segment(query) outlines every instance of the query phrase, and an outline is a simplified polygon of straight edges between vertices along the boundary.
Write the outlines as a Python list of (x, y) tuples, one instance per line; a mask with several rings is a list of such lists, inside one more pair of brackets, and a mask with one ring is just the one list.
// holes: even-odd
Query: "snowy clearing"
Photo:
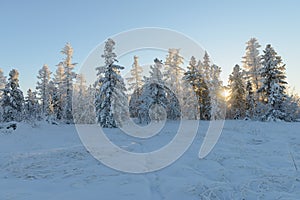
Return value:
[[(35, 200), (70, 199), (74, 200), (89, 199), (184, 199), (291, 199), (299, 199), (300, 193), (300, 123), (268, 123), (245, 121), (226, 121), (222, 134), (216, 146), (208, 156), (201, 160), (197, 157), (209, 122), (201, 122), (198, 133), (193, 144), (183, 156), (170, 166), (159, 171), (145, 174), (131, 174), (119, 172), (105, 166), (91, 156), (82, 145), (74, 126), (70, 125), (52, 125), (42, 124), (35, 128), (23, 123), (19, 123), (16, 130), (0, 130), (0, 200)], [(121, 147), (129, 151), (138, 152), (148, 152), (160, 148), (170, 141), (176, 132), (178, 125), (176, 121), (167, 122), (166, 126), (160, 134), (148, 139), (135, 139), (125, 134), (120, 134), (119, 129), (106, 129), (109, 138)]]

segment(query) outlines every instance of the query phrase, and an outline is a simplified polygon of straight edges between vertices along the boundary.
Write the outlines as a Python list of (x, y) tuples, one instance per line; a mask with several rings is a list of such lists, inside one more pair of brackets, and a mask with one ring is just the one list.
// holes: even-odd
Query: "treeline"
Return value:
[[(261, 55), (259, 51), (260, 46), (256, 39), (252, 38), (247, 43), (245, 56), (242, 58), (243, 68), (238, 65), (234, 66), (232, 74), (229, 77), (229, 85), (225, 87), (220, 79), (221, 68), (211, 62), (206, 51), (202, 59), (197, 61), (193, 55), (186, 70), (181, 66), (184, 64), (183, 58), (180, 54), (179, 49), (170, 49), (164, 62), (158, 59), (154, 59), (154, 63), (150, 68), (150, 77), (142, 77), (143, 69), (138, 62), (138, 57), (135, 56), (131, 71), (131, 77), (127, 79), (129, 87), (129, 104), (127, 110), (127, 96), (124, 81), (120, 75), (120, 71), (124, 68), (115, 64), (117, 61), (117, 56), (114, 52), (115, 44), (113, 40), (109, 39), (106, 43), (103, 56), (105, 60), (106, 66), (98, 68), (98, 81), (96, 84), (96, 113), (97, 121), (104, 127), (116, 127), (125, 123), (128, 115), (138, 119), (140, 123), (148, 123), (152, 120), (159, 121), (165, 119), (171, 119), (175, 120), (180, 118), (208, 120), (223, 119), (241, 119), (250, 120), (273, 121), (283, 120), (286, 121), (295, 121), (299, 116), (299, 98), (296, 94), (287, 94), (286, 69), (281, 58), (270, 44), (268, 44)], [(224, 93), (230, 94), (225, 98)], [(224, 111), (227, 110), (226, 117)]]
[(25, 97), (19, 87), (19, 74), (16, 69), (10, 70), (8, 80), (0, 69), (0, 122), (19, 121), (27, 121), (34, 122), (38, 120), (45, 120), (52, 123), (98, 123), (103, 127), (120, 127), (130, 118), (136, 118), (139, 123), (148, 123), (152, 120), (159, 121), (166, 119), (177, 120), (182, 118), (195, 120), (230, 119), (240, 119), (270, 121), (282, 120), (287, 121), (295, 121), (299, 116), (299, 97), (294, 94), (288, 94), (285, 67), (280, 57), (271, 45), (267, 45), (260, 55), (260, 46), (256, 39), (252, 38), (247, 43), (245, 55), (242, 59), (243, 66), (236, 65), (229, 77), (229, 83), (226, 87), (220, 79), (221, 68), (211, 62), (209, 55), (205, 52), (204, 56), (198, 60), (192, 56), (187, 67), (183, 66), (184, 62), (179, 49), (170, 49), (164, 61), (155, 58), (148, 77), (143, 76), (143, 69), (140, 65), (137, 56), (134, 57), (133, 64), (130, 72), (131, 76), (127, 80), (127, 88), (120, 72), (125, 68), (117, 64), (117, 56), (114, 51), (115, 43), (111, 38), (106, 41), (103, 55), (99, 55), (105, 60), (105, 66), (96, 68), (97, 78), (95, 84), (87, 86), (85, 79), (82, 75), (74, 73), (76, 63), (72, 62), (73, 49), (69, 43), (61, 51), (65, 56), (64, 60), (57, 65), (57, 70), (53, 74), (45, 64), (39, 71), (37, 76), (38, 80), (35, 90), (29, 89)]
[(143, 77), (143, 69), (138, 62), (138, 57), (134, 56), (134, 61), (131, 70), (131, 76), (127, 80), (129, 86), (127, 92), (124, 81), (120, 74), (124, 67), (117, 65), (117, 56), (114, 51), (115, 47), (115, 43), (112, 39), (108, 39), (105, 46), (103, 57), (105, 61), (105, 66), (97, 68), (98, 80), (95, 85), (96, 96), (95, 105), (97, 122), (103, 127), (109, 127), (107, 128), (122, 126), (129, 117), (137, 118), (139, 123), (148, 123), (152, 120), (159, 121), (166, 119), (177, 120), (182, 118), (191, 119), (201, 119), (205, 120), (216, 119), (220, 119), (225, 117), (226, 103), (223, 94), (224, 88), (220, 76), (221, 70), (218, 66), (211, 64), (209, 56), (206, 51), (202, 61), (197, 61), (193, 56), (187, 71), (181, 66), (184, 64), (183, 58), (180, 54), (179, 49), (170, 49), (164, 62), (156, 58), (153, 65), (150, 68), (150, 73), (149, 77)]
[(295, 94), (288, 94), (287, 90), (288, 88), (288, 84), (286, 80), (286, 65), (283, 63), (281, 58), (270, 44), (267, 44), (261, 55), (259, 51), (260, 47), (261, 47), (256, 38), (251, 38), (246, 44), (246, 53), (242, 60), (243, 68), (237, 65), (233, 68), (233, 71), (229, 77), (229, 84), (227, 88), (229, 91), (229, 96), (227, 102), (228, 105), (227, 118), (234, 119), (250, 119), (266, 121), (275, 121), (279, 120), (290, 121), (295, 121), (299, 116), (299, 97)]
[(88, 91), (92, 89), (86, 88), (83, 77), (74, 72), (74, 68), (76, 64), (72, 62), (73, 49), (68, 42), (60, 52), (66, 57), (57, 65), (56, 73), (52, 73), (46, 63), (38, 72), (37, 79), (38, 79), (35, 90), (29, 89), (26, 95), (24, 95), (19, 86), (19, 73), (16, 69), (12, 69), (9, 73), (8, 80), (4, 75), (2, 70), (0, 68), (0, 122), (21, 121), (34, 122), (38, 120), (45, 120), (51, 123), (57, 123), (61, 122), (66, 123), (73, 123), (73, 113), (72, 99), (79, 95), (86, 95), (91, 93)]

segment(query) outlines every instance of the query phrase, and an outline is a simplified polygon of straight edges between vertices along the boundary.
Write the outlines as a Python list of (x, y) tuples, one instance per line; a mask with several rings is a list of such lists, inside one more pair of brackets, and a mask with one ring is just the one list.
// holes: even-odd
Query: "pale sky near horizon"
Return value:
[(20, 73), (20, 84), (24, 92), (29, 88), (35, 88), (37, 72), (46, 62), (50, 67), (51, 71), (55, 72), (56, 66), (63, 57), (60, 52), (66, 42), (70, 42), (74, 49), (73, 61), (78, 63), (77, 70), (92, 50), (106, 39), (111, 36), (130, 29), (146, 27), (160, 27), (175, 30), (186, 35), (194, 40), (208, 51), (214, 62), (222, 68), (222, 79), (227, 85), (227, 79), (235, 64), (241, 64), (242, 57), (245, 53), (245, 43), (252, 37), (257, 38), (263, 49), (269, 42), (282, 57), (286, 66), (289, 85), (294, 88), (300, 94), (300, 67), (298, 62), (300, 53), (298, 46), (300, 42), (300, 3), (296, 0), (264, 0), (241, 1), (237, 0), (220, 1), (215, 0), (183, 1), (175, 0), (171, 1), (151, 0), (140, 1), (142, 0), (122, 1), (112, 0), (108, 1), (86, 0), (54, 0), (50, 1), (42, 0), (0, 0), (0, 66), (7, 76), (12, 67), (18, 69)]

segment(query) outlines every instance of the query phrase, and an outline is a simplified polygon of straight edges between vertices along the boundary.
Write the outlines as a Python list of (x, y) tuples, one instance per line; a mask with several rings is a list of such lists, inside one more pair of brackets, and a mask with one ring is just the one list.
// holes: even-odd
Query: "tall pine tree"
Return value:
[(2, 69), (0, 69), (0, 122), (3, 121), (3, 108), (1, 104), (2, 100), (2, 97), (3, 91), (5, 88), (6, 82), (6, 78), (3, 73)]
[(230, 92), (230, 95), (228, 101), (228, 109), (229, 107), (228, 117), (232, 119), (240, 119), (245, 117), (245, 107), (246, 103), (245, 100), (246, 100), (245, 96), (246, 94), (244, 80), (244, 75), (242, 70), (239, 65), (235, 65), (233, 69), (233, 71), (229, 77), (229, 83), (228, 87)]
[(34, 123), (38, 118), (39, 107), (38, 100), (36, 94), (36, 92), (32, 92), (32, 90), (30, 89), (28, 89), (27, 94), (25, 98), (25, 109), (24, 107), (26, 120), (27, 121), (31, 123)]
[(88, 89), (86, 85), (86, 81), (84, 75), (80, 74), (78, 74), (76, 78), (76, 81), (74, 86), (73, 103), (73, 114), (74, 122), (78, 124), (78, 123), (83, 124), (90, 124), (94, 122), (95, 122), (95, 116), (92, 121), (90, 116), (94, 116), (93, 115), (91, 111), (89, 101), (90, 103), (90, 97)]
[(181, 66), (183, 63), (183, 58), (180, 54), (179, 51), (181, 50), (177, 49), (169, 49), (169, 52), (167, 58), (166, 58), (164, 75), (164, 79), (166, 86), (168, 86), (180, 99), (181, 95), (180, 93), (182, 90), (182, 78), (184, 74), (184, 70)]
[[(201, 111), (203, 107), (203, 93), (205, 86), (206, 88), (206, 82), (205, 84), (203, 73), (202, 74), (198, 65), (200, 64), (201, 66), (201, 63), (198, 64), (194, 56), (192, 56), (186, 71), (184, 74), (183, 80), (190, 85), (189, 87), (185, 87), (184, 91), (183, 91), (185, 95), (183, 96), (184, 100), (183, 106), (183, 110), (184, 115), (189, 115), (189, 119), (202, 119), (203, 117)], [(190, 87), (193, 91), (187, 91)], [(200, 114), (200, 116), (197, 115)]]
[(5, 87), (3, 91), (2, 103), (1, 104), (3, 108), (3, 121), (7, 122), (14, 121), (21, 121), (23, 118), (23, 110), (24, 98), (23, 93), (19, 88), (19, 72), (15, 69), (14, 69), (10, 71), (9, 76), (8, 82)]
[(143, 69), (139, 64), (138, 61), (138, 57), (136, 56), (134, 56), (134, 63), (132, 65), (132, 69), (130, 70), (131, 76), (132, 77), (127, 78), (128, 86), (128, 91), (135, 91), (140, 89), (143, 85), (142, 77)]
[(64, 68), (62, 63), (60, 63), (57, 67), (57, 69), (54, 75), (54, 77), (52, 81), (51, 90), (53, 103), (53, 107), (55, 115), (55, 118), (58, 120), (62, 120), (64, 115), (64, 107), (66, 99), (66, 95), (65, 82), (66, 78), (65, 77), (65, 73)]
[(201, 67), (203, 71), (205, 81), (208, 82), (211, 80), (211, 63), (210, 58), (206, 50), (205, 53), (203, 57), (203, 61), (202, 63), (198, 63), (200, 64), (199, 67)]
[(261, 46), (258, 42), (256, 38), (251, 38), (246, 44), (246, 51), (242, 61), (244, 65), (242, 66), (245, 70), (245, 75), (246, 81), (250, 81), (252, 85), (252, 88), (254, 93), (254, 97), (256, 104), (260, 100), (259, 93), (257, 93), (261, 86), (261, 78), (260, 74), (261, 66), (261, 61), (260, 63), (261, 57), (259, 51), (259, 49)]
[(72, 108), (73, 88), (73, 82), (76, 76), (75, 72), (73, 71), (75, 66), (78, 63), (73, 63), (72, 60), (74, 50), (70, 44), (71, 43), (67, 43), (61, 52), (65, 57), (62, 63), (64, 67), (64, 74), (65, 82), (64, 80), (65, 88), (65, 94), (66, 96), (63, 109), (64, 111), (64, 119), (65, 119), (67, 123), (73, 123)]
[(36, 89), (38, 93), (40, 101), (41, 101), (41, 108), (42, 116), (44, 117), (48, 117), (50, 113), (50, 107), (51, 101), (49, 84), (50, 80), (51, 73), (48, 66), (49, 65), (43, 65), (42, 69), (39, 70), (38, 75), (37, 77), (39, 81), (37, 83)]
[(124, 67), (115, 64), (117, 61), (115, 52), (114, 54), (115, 43), (112, 39), (109, 39), (105, 42), (104, 53), (102, 56), (105, 61), (105, 66), (96, 68), (98, 77), (98, 90), (96, 93), (95, 101), (95, 105), (97, 121), (102, 127), (107, 128), (111, 128), (118, 127), (122, 126), (123, 120), (127, 119), (128, 111), (128, 101), (127, 97), (125, 93), (126, 89), (125, 86), (124, 81), (120, 74), (120, 70), (124, 69)]
[(225, 114), (224, 111), (226, 110), (225, 105), (226, 107), (226, 102), (224, 96), (224, 89), (222, 81), (220, 79), (221, 68), (218, 66), (214, 64), (211, 66), (210, 77), (210, 81), (208, 81), (208, 85), (210, 101), (210, 106), (211, 110), (210, 115), (210, 119), (214, 120), (223, 119), (225, 118)]
[(6, 82), (6, 77), (5, 77), (3, 72), (1, 68), (0, 69), (0, 99), (1, 97), (1, 90), (5, 88)]
[(181, 115), (180, 112), (180, 107), (179, 102), (176, 95), (170, 88), (165, 85), (161, 71), (163, 65), (161, 61), (156, 58), (154, 61), (154, 65), (150, 67), (150, 77), (145, 79), (145, 84), (142, 89), (142, 93), (139, 100), (141, 103), (139, 106), (138, 113), (139, 121), (142, 123), (150, 123), (151, 120), (160, 121), (166, 118), (173, 120), (179, 119)]
[(255, 103), (254, 94), (251, 81), (249, 79), (246, 84), (246, 99), (245, 110), (246, 118), (245, 118), (246, 120), (253, 119), (254, 119), (255, 116), (254, 115), (256, 106)]
[(264, 101), (267, 105), (267, 109), (268, 109), (267, 113), (263, 114), (262, 119), (268, 121), (285, 120), (286, 114), (283, 106), (286, 99), (286, 84), (287, 86), (285, 71), (285, 64), (283, 64), (281, 58), (270, 44), (268, 44), (263, 52), (262, 59), (262, 68), (260, 72), (263, 78), (262, 85), (258, 92), (262, 93), (265, 98)]
[(203, 57), (203, 62), (199, 61), (198, 65), (198, 69), (201, 74), (203, 74), (203, 78), (204, 82), (201, 93), (202, 99), (201, 97), (200, 112), (200, 119), (207, 120), (209, 120), (211, 117), (211, 111), (212, 107), (211, 102), (212, 99), (211, 98), (210, 90), (212, 86), (211, 85), (212, 77), (211, 79), (212, 73), (212, 68), (210, 59), (208, 54), (206, 50), (205, 53)]
[(137, 117), (137, 109), (139, 105), (139, 101), (138, 100), (140, 97), (141, 93), (141, 89), (143, 85), (142, 75), (143, 71), (142, 67), (138, 65), (138, 57), (136, 56), (134, 56), (134, 62), (130, 71), (131, 75), (131, 77), (127, 78), (128, 86), (129, 84), (128, 91), (132, 92), (130, 97), (129, 106), (130, 116), (133, 117)]

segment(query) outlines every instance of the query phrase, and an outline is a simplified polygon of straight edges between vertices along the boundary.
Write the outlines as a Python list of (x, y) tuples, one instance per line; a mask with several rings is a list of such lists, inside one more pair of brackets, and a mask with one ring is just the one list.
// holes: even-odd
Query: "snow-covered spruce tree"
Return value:
[[(142, 88), (142, 92), (140, 97), (138, 101), (139, 102), (138, 113), (138, 118), (140, 123), (144, 123), (148, 124), (149, 123), (153, 120), (157, 122), (166, 119), (167, 101), (165, 87), (163, 79), (163, 75), (161, 71), (163, 67), (162, 61), (155, 59), (154, 61), (154, 65), (150, 65), (150, 76), (148, 77), (144, 77), (144, 81), (145, 83)], [(150, 116), (150, 114), (150, 109), (152, 109), (152, 111)]]
[(65, 94), (66, 96), (63, 109), (64, 118), (67, 124), (68, 123), (73, 123), (72, 109), (73, 81), (74, 80), (76, 76), (75, 72), (73, 72), (74, 68), (77, 63), (72, 63), (73, 51), (74, 51), (70, 43), (67, 43), (63, 49), (62, 49), (61, 53), (65, 55), (66, 56), (62, 63), (64, 67), (64, 71), (65, 81), (64, 79), (65, 87)]
[(289, 94), (288, 94), (285, 101), (283, 105), (284, 111), (286, 115), (285, 117), (285, 121), (289, 121), (290, 122), (295, 121), (299, 118), (300, 110), (300, 99), (298, 95), (293, 93)]
[(59, 94), (54, 82), (52, 78), (49, 83), (49, 94), (50, 92), (49, 99), (49, 105), (47, 109), (47, 111), (48, 115), (46, 119), (49, 123), (56, 124), (58, 123), (59, 119), (57, 117), (58, 113), (57, 106), (58, 100), (57, 98)]
[(73, 106), (72, 104), (73, 110), (73, 115), (74, 123), (80, 124), (79, 123), (83, 124), (84, 122), (85, 106), (86, 102), (85, 98), (87, 90), (86, 85), (86, 81), (83, 75), (81, 74), (77, 74), (76, 79), (74, 86), (73, 95)]
[(285, 120), (286, 114), (284, 107), (284, 103), (286, 99), (286, 84), (287, 86), (285, 71), (285, 66), (282, 62), (281, 56), (278, 56), (276, 52), (270, 44), (268, 44), (263, 52), (262, 59), (262, 68), (260, 72), (263, 79), (261, 88), (257, 91), (263, 94), (264, 99), (263, 100), (267, 106), (267, 113), (261, 113), (262, 119), (268, 121)]
[(129, 87), (128, 86), (128, 91), (133, 91), (139, 89), (143, 86), (143, 82), (142, 78), (143, 68), (139, 65), (138, 61), (138, 57), (136, 56), (134, 56), (134, 62), (130, 71), (131, 75), (131, 77), (127, 78), (128, 83)]
[(84, 111), (88, 114), (86, 114), (85, 123), (90, 124), (95, 124), (96, 122), (95, 103), (94, 105), (95, 99), (96, 89), (91, 85), (87, 88), (87, 92), (86, 101), (87, 104), (86, 109), (88, 110)]
[(142, 67), (138, 65), (138, 57), (136, 56), (134, 56), (134, 62), (130, 71), (131, 75), (131, 77), (127, 78), (128, 86), (129, 84), (128, 91), (132, 92), (130, 97), (129, 106), (130, 117), (137, 117), (137, 109), (139, 105), (138, 102), (138, 100), (141, 94), (141, 89), (143, 85), (142, 75), (143, 71)]
[(47, 118), (49, 115), (50, 100), (51, 102), (50, 97), (51, 99), (50, 94), (49, 85), (51, 73), (47, 64), (43, 65), (42, 69), (39, 70), (37, 78), (38, 78), (37, 86), (36, 87), (37, 93), (41, 102), (41, 113), (43, 118)]
[(205, 81), (208, 82), (211, 80), (211, 72), (212, 68), (210, 58), (206, 50), (205, 53), (203, 57), (203, 62), (198, 64), (200, 64), (199, 68), (200, 66), (202, 69)]
[(184, 70), (181, 66), (183, 63), (183, 57), (179, 54), (180, 49), (169, 49), (169, 52), (165, 62), (165, 66), (164, 77), (165, 85), (169, 87), (175, 93), (179, 99), (181, 98), (182, 84), (182, 78), (184, 74)]
[(150, 67), (150, 77), (148, 78), (145, 77), (145, 83), (142, 89), (142, 93), (139, 101), (141, 102), (139, 106), (138, 113), (139, 123), (150, 123), (151, 120), (158, 121), (164, 120), (166, 118), (174, 120), (179, 119), (181, 115), (180, 112), (180, 105), (175, 93), (169, 88), (165, 85), (161, 71), (163, 65), (161, 61), (156, 58), (154, 61), (154, 65)]
[(204, 69), (201, 60), (199, 60), (197, 66), (198, 73), (201, 75), (201, 79), (199, 80), (200, 84), (199, 91), (200, 98), (199, 100), (200, 118), (202, 120), (208, 120), (210, 115), (211, 106), (210, 101), (210, 96), (207, 82), (205, 79)]
[[(183, 91), (183, 100), (182, 110), (183, 116), (188, 116), (188, 119), (201, 119), (200, 113), (202, 106), (203, 108), (202, 101), (204, 84), (206, 84), (204, 80), (203, 75), (199, 69), (200, 69), (197, 64), (198, 64), (194, 56), (192, 56), (186, 71), (184, 74), (183, 81), (184, 79), (184, 85), (188, 84)], [(191, 89), (192, 91), (189, 90)]]
[(211, 63), (208, 53), (207, 54), (206, 50), (203, 58), (203, 62), (199, 61), (198, 65), (198, 69), (203, 76), (204, 84), (202, 84), (202, 95), (200, 107), (200, 119), (205, 120), (209, 120), (211, 117), (211, 100), (210, 89), (211, 83), (212, 77), (211, 79), (212, 71), (212, 67), (210, 63)]
[(77, 74), (75, 83), (74, 88), (74, 92), (80, 96), (84, 97), (86, 95), (87, 91), (86, 80), (84, 75), (82, 74)]
[(10, 99), (10, 88), (8, 82), (3, 90), (2, 88), (2, 96), (0, 100), (2, 101), (0, 102), (1, 108), (1, 122), (8, 122), (12, 120), (10, 116), (12, 111)]
[[(86, 81), (83, 75), (82, 74), (78, 74), (76, 78), (76, 81), (74, 86), (73, 103), (73, 114), (74, 122), (77, 124), (90, 124), (95, 123), (94, 108), (94, 106), (91, 110), (91, 101), (93, 104), (93, 94), (94, 94), (90, 87), (89, 90), (86, 85)], [(88, 93), (90, 92), (91, 94)]]
[(0, 69), (0, 99), (1, 97), (1, 93), (2, 95), (1, 90), (5, 88), (6, 82), (6, 77), (5, 77), (3, 72), (1, 68)]
[(31, 123), (34, 123), (38, 118), (39, 105), (38, 100), (36, 94), (36, 92), (32, 92), (32, 90), (30, 89), (28, 89), (27, 94), (25, 98), (25, 103), (24, 107), (25, 113), (25, 120)]
[(254, 112), (256, 107), (255, 104), (254, 93), (252, 88), (252, 84), (250, 80), (248, 80), (246, 84), (246, 94), (245, 111), (245, 120), (255, 119), (254, 118)]
[(3, 89), (5, 89), (6, 82), (6, 78), (3, 73), (2, 69), (0, 69), (0, 118), (0, 122), (3, 121), (2, 114), (3, 116), (3, 109), (1, 105), (2, 100), (1, 99), (2, 99)]
[(252, 85), (252, 88), (254, 93), (254, 97), (256, 104), (260, 100), (259, 93), (257, 93), (258, 89), (260, 89), (261, 85), (261, 75), (260, 77), (261, 64), (260, 62), (261, 58), (260, 54), (259, 49), (261, 46), (258, 42), (256, 38), (251, 38), (246, 44), (246, 50), (245, 54), (242, 58), (243, 67), (245, 71), (245, 82), (250, 81)]
[(125, 86), (124, 81), (120, 74), (120, 70), (124, 69), (124, 67), (114, 64), (117, 60), (114, 51), (115, 42), (111, 39), (109, 39), (105, 42), (104, 53), (102, 56), (105, 61), (105, 66), (96, 68), (97, 72), (98, 79), (97, 83), (97, 88), (95, 100), (95, 105), (97, 122), (104, 128), (113, 128), (122, 126), (124, 120), (128, 118), (128, 99), (125, 93), (126, 89)]
[(166, 95), (165, 86), (163, 78), (163, 75), (161, 71), (163, 65), (161, 61), (156, 58), (154, 61), (154, 65), (150, 66), (150, 77), (144, 77), (144, 81), (145, 83), (142, 88), (142, 92), (139, 100), (140, 104), (138, 108), (138, 118), (140, 123), (144, 123), (148, 124), (153, 120), (157, 122), (166, 119), (166, 113), (168, 101)]
[(211, 71), (210, 76), (211, 80), (207, 82), (208, 86), (210, 99), (211, 112), (210, 113), (210, 119), (214, 120), (223, 119), (226, 117), (223, 115), (227, 114), (223, 112), (227, 109), (225, 109), (226, 103), (224, 96), (224, 88), (221, 80), (220, 79), (221, 68), (220, 67), (216, 65), (212, 65), (211, 67)]
[(3, 121), (7, 122), (14, 121), (21, 121), (23, 118), (23, 106), (24, 100), (23, 93), (19, 88), (19, 72), (15, 69), (14, 69), (10, 71), (9, 76), (8, 82), (5, 87), (3, 91), (2, 103), (1, 104), (3, 108)]
[(60, 63), (59, 65), (58, 63), (57, 69), (54, 75), (51, 86), (51, 94), (53, 103), (53, 107), (56, 120), (62, 120), (64, 115), (64, 108), (66, 96), (65, 81), (66, 80), (65, 75), (64, 68), (62, 63)]
[(227, 114), (228, 118), (233, 119), (238, 119), (245, 118), (246, 93), (244, 81), (244, 75), (242, 70), (239, 65), (235, 65), (232, 72), (229, 77), (229, 83), (228, 87), (230, 92), (230, 94), (229, 98), (227, 102), (228, 104), (228, 109), (229, 107)]
[(197, 97), (195, 92), (189, 81), (183, 79), (183, 86), (182, 97), (181, 112), (182, 118), (191, 120), (195, 120), (200, 119), (200, 115), (199, 110), (200, 110), (200, 106), (198, 105), (199, 97)]

